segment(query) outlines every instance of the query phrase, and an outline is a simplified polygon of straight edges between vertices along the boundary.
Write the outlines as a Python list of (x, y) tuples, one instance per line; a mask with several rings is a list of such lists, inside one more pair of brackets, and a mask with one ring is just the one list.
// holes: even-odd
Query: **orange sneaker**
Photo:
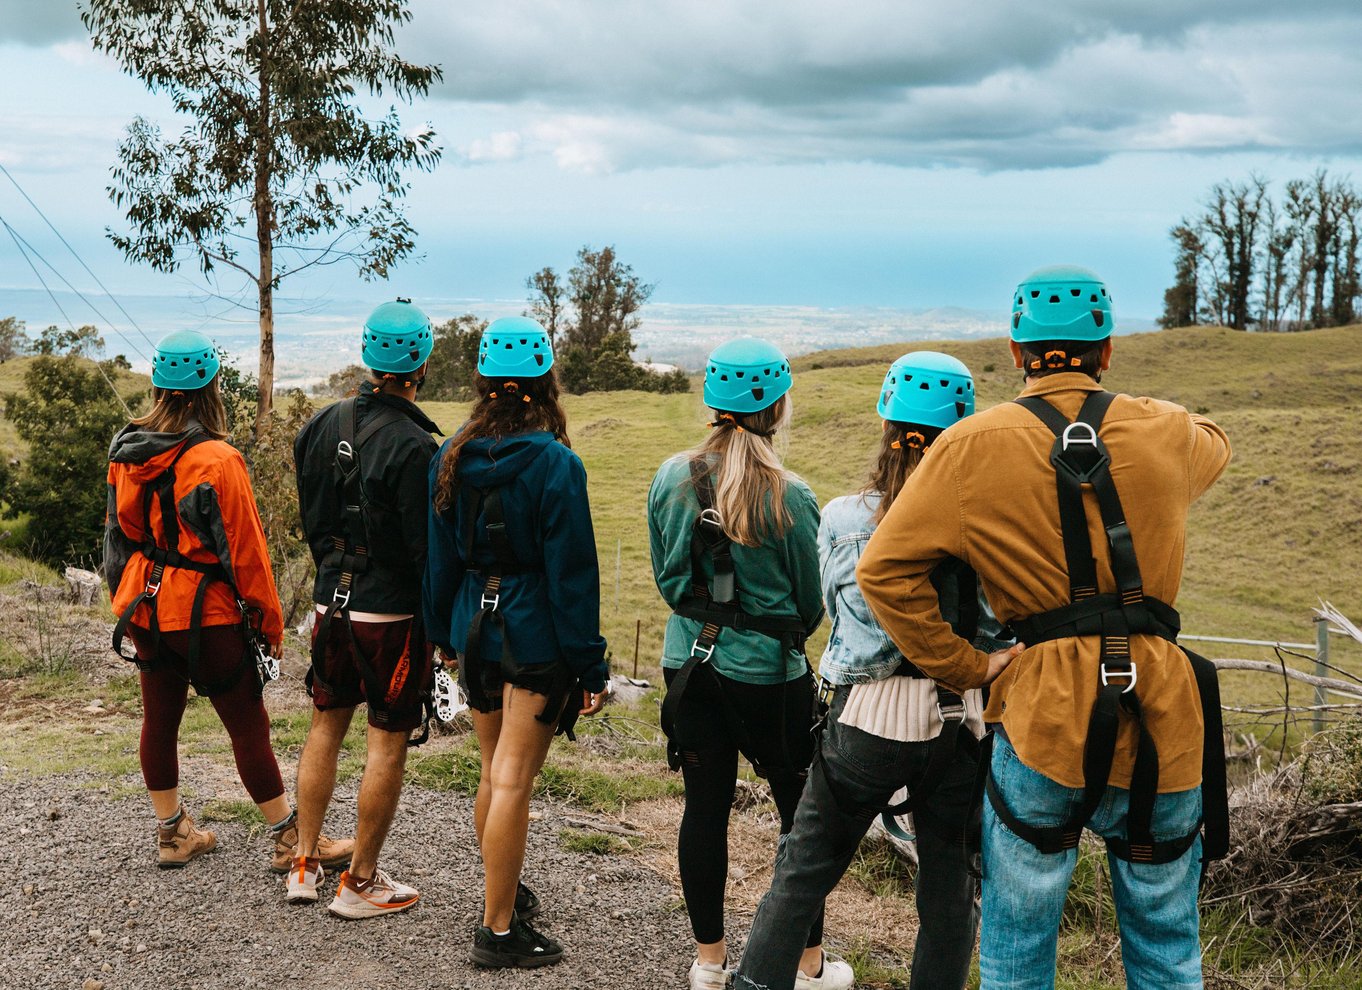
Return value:
[(343, 918), (358, 919), (399, 912), (415, 905), (419, 899), (419, 893), (415, 888), (396, 882), (382, 870), (376, 870), (373, 878), (367, 881), (356, 881), (348, 871), (342, 873), (338, 889), (328, 909), (331, 913)]
[(325, 872), (320, 861), (314, 858), (296, 857), (293, 861), (286, 880), (286, 901), (290, 904), (315, 903), (318, 899), (318, 890), (325, 878)]

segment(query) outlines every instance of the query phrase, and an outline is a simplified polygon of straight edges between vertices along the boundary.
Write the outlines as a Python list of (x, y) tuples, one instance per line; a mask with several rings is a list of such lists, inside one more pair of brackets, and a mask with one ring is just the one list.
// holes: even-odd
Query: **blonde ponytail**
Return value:
[(793, 522), (785, 503), (786, 486), (794, 476), (785, 469), (775, 448), (772, 435), (788, 425), (793, 410), (787, 396), (763, 410), (736, 418), (720, 419), (703, 443), (688, 453), (687, 461), (703, 458), (717, 471), (714, 502), (725, 532), (733, 542), (750, 547), (761, 546), (768, 538), (782, 538)]

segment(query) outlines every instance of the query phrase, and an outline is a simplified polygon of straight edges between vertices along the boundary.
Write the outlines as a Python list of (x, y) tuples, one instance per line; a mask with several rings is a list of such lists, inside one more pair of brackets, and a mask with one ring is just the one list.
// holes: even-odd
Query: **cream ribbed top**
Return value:
[[(902, 676), (891, 676), (885, 679), (853, 686), (839, 718), (841, 724), (853, 726), (873, 735), (900, 742), (923, 742), (936, 737), (941, 732), (942, 722), (937, 710), (937, 695), (934, 683), (927, 679)], [(983, 733), (981, 690), (975, 689), (964, 694), (966, 713), (965, 727), (979, 738)]]

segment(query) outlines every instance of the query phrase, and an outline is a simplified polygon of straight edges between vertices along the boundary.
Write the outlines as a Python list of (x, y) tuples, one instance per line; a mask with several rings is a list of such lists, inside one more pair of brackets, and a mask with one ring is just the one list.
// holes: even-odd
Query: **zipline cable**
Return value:
[[(66, 320), (73, 334), (77, 332), (74, 324), (25, 250), (14, 230), (1, 216), (0, 223), (10, 235), (19, 251), (51, 299), (54, 305)], [(100, 362), (94, 360), (93, 364), (127, 414), (129, 419), (133, 419), (133, 413), (104, 370)]]

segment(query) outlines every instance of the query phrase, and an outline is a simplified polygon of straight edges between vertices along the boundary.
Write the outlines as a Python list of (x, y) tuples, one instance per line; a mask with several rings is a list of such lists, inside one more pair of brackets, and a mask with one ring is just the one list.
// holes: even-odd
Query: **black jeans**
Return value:
[[(724, 939), (724, 899), (728, 868), (728, 823), (735, 794), (739, 743), (726, 715), (725, 698), (734, 708), (747, 736), (744, 755), (765, 774), (780, 816), (782, 838), (791, 828), (804, 784), (803, 773), (812, 758), (813, 687), (810, 673), (780, 685), (754, 685), (727, 678), (705, 665), (693, 673), (677, 715), (675, 729), (682, 748), (682, 770), (685, 788), (685, 807), (679, 833), (678, 859), (684, 897), (696, 942), (709, 945)], [(800, 937), (810, 946), (822, 943), (822, 904), (811, 913)], [(666, 669), (663, 675), (669, 687), (678, 671)]]
[[(913, 787), (923, 774), (936, 741), (898, 743), (837, 722), (850, 690), (844, 686), (837, 690), (813, 775), (825, 774), (840, 799), (838, 820), (828, 821), (827, 802), (819, 802), (811, 792), (822, 783), (814, 778), (799, 805), (791, 833), (782, 839), (770, 890), (761, 900), (735, 981), (735, 989), (792, 990), (807, 927), (822, 917), (822, 903), (844, 874), (874, 816), (872, 809), (884, 806), (901, 786)], [(960, 753), (916, 825), (919, 863), (915, 887), (919, 924), (910, 985), (913, 990), (959, 990), (965, 985), (979, 922), (977, 886), (967, 869), (962, 840), (976, 762)]]

